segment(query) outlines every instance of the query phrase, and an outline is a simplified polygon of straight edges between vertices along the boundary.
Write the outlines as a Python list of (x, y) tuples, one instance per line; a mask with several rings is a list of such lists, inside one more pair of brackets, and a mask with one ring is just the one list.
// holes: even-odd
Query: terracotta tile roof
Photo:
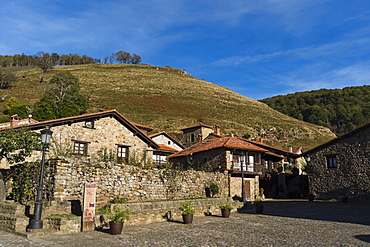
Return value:
[(266, 154), (272, 156), (277, 157), (283, 159), (284, 157), (285, 156), (281, 155), (271, 152), (266, 152)]
[(106, 117), (113, 117), (127, 128), (145, 142), (154, 148), (159, 148), (158, 144), (156, 143), (142, 132), (142, 131), (118, 112), (114, 110), (101, 111), (103, 112), (85, 114), (76, 116), (68, 117), (57, 119), (49, 120), (33, 123), (28, 124), (20, 126), (9, 127), (1, 129), (0, 130), (11, 128), (15, 128), (26, 127), (35, 130), (47, 127), (59, 126), (61, 125), (72, 124), (78, 122), (82, 122), (84, 121), (98, 119)]
[(265, 152), (269, 151), (267, 150), (252, 144), (245, 140), (240, 138), (234, 137), (221, 137), (219, 138), (206, 139), (187, 148), (174, 154), (169, 156), (170, 158), (175, 157), (190, 155), (196, 153), (205, 151), (218, 148), (225, 148), (230, 149), (247, 150)]
[(262, 148), (263, 148), (267, 149), (274, 153), (282, 155), (286, 155), (298, 158), (300, 156), (296, 153), (287, 151), (287, 150), (270, 146), (262, 143), (249, 140), (245, 140), (251, 143)]
[(213, 129), (213, 127), (211, 126), (200, 123), (201, 124), (199, 124), (192, 126), (181, 129), (182, 130), (183, 130), (199, 127), (204, 127)]
[(136, 127), (144, 129), (148, 131), (149, 132), (153, 130), (154, 129), (148, 126), (143, 125), (132, 122), (130, 123), (136, 126)]
[(168, 151), (171, 151), (178, 152), (178, 150), (172, 148), (164, 144), (158, 144), (160, 147), (160, 149)]

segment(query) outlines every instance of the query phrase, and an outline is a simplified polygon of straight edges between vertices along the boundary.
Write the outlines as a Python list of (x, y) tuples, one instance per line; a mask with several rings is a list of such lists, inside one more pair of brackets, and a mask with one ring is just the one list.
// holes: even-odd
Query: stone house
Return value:
[(307, 169), (310, 191), (316, 194), (317, 198), (322, 199), (337, 199), (345, 197), (355, 201), (370, 201), (370, 123), (369, 123), (330, 141), (305, 152), (301, 155), (307, 160)]
[[(293, 167), (301, 167), (298, 162), (300, 155), (290, 150), (281, 149), (266, 145), (262, 141), (256, 142), (235, 137), (227, 137), (220, 135), (221, 129), (219, 125), (212, 126), (201, 124), (182, 129), (183, 133), (183, 139), (188, 140), (187, 145), (193, 144), (193, 145), (178, 153), (169, 156), (170, 162), (182, 166), (183, 169), (188, 169), (190, 164), (191, 169), (207, 170), (225, 172), (231, 176), (229, 189), (230, 191), (230, 196), (236, 196), (241, 195), (241, 182), (236, 182), (241, 179), (240, 156), (242, 152), (246, 155), (245, 159), (246, 168), (244, 166), (246, 178), (247, 198), (252, 200), (259, 192), (259, 188), (264, 188), (266, 196), (274, 197), (279, 194), (278, 188), (282, 187), (286, 194), (289, 187), (296, 187), (286, 185), (285, 175), (284, 173)], [(251, 150), (259, 150), (259, 152), (254, 152)], [(300, 174), (303, 169), (298, 169)], [(300, 190), (291, 188), (289, 190)], [(233, 146), (236, 142), (238, 146)], [(276, 178), (272, 180), (272, 175)], [(279, 179), (275, 176), (279, 174)]]
[(153, 162), (160, 164), (163, 164), (167, 162), (167, 156), (168, 156), (184, 149), (184, 147), (181, 143), (165, 132), (164, 131), (162, 132), (156, 133), (148, 136), (160, 146), (160, 148), (153, 151)]
[(208, 137), (211, 133), (220, 134), (220, 126), (216, 125), (212, 127), (213, 126), (206, 125), (201, 123), (199, 124), (181, 129), (183, 133), (183, 144), (186, 148), (198, 142), (203, 140)]
[[(17, 128), (26, 127), (33, 131), (39, 131), (45, 128), (49, 128), (53, 133), (48, 156), (54, 158), (62, 155), (70, 155), (81, 158), (91, 160), (113, 160), (119, 163), (127, 162), (131, 159), (140, 160), (151, 160), (153, 155), (153, 150), (160, 149), (159, 145), (146, 135), (152, 129), (146, 126), (133, 123), (128, 120), (115, 110), (110, 110), (101, 112), (38, 122), (30, 121), (23, 124), (13, 125), (10, 128)], [(29, 162), (41, 159), (41, 152), (35, 151), (33, 155), (26, 160)], [(7, 165), (3, 159), (1, 164), (3, 168)]]
[(259, 189), (259, 176), (262, 175), (261, 164), (261, 158), (263, 153), (267, 152), (267, 150), (250, 143), (246, 140), (235, 137), (216, 137), (212, 138), (208, 138), (172, 155), (168, 157), (170, 162), (185, 169), (203, 170), (228, 174), (229, 178), (229, 196), (241, 198), (242, 182), (242, 170), (243, 168), (244, 177), (245, 191), (247, 200), (253, 200), (258, 193)]

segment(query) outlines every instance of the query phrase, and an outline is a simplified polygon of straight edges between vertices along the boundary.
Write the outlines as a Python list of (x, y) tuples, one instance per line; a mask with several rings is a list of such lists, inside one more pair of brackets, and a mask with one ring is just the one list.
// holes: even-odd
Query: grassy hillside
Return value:
[[(202, 80), (195, 78), (183, 71), (169, 67), (158, 67), (147, 65), (132, 65), (97, 64), (93, 65), (57, 66), (49, 73), (43, 75), (47, 83), (56, 72), (68, 70), (79, 78), (82, 88), (82, 93), (88, 95), (90, 102), (89, 112), (97, 112), (101, 110), (115, 109), (131, 121), (153, 127), (155, 132), (165, 131), (181, 139), (181, 129), (201, 122), (210, 125), (220, 124), (222, 134), (233, 134), (239, 136), (247, 136), (253, 140), (264, 138), (268, 144), (286, 148), (291, 145), (310, 148), (331, 139), (335, 136), (327, 129), (289, 117), (272, 109), (265, 104), (238, 94), (227, 88)], [(7, 99), (12, 96), (17, 97), (23, 104), (33, 104), (42, 97), (47, 84), (39, 83), (40, 69), (32, 67), (20, 67), (16, 68), (2, 68), (15, 70), (19, 78), (26, 74), (26, 79), (20, 79), (13, 88), (0, 91), (0, 96), (7, 95)], [(0, 111), (4, 111), (4, 103), (0, 103)]]

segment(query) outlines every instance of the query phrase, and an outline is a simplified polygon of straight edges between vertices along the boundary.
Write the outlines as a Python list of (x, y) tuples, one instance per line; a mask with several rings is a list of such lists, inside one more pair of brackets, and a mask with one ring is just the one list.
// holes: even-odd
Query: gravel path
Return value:
[(30, 239), (26, 239), (12, 234), (0, 231), (0, 246), (114, 246), (370, 246), (370, 203), (352, 203), (295, 201), (271, 200), (264, 203), (264, 214), (256, 214), (250, 204), (241, 212), (231, 214), (230, 218), (223, 218), (218, 215), (194, 217), (193, 224), (186, 225), (181, 222), (165, 222), (132, 226), (124, 226), (122, 234), (113, 236), (106, 232), (95, 231), (72, 234), (48, 236)]

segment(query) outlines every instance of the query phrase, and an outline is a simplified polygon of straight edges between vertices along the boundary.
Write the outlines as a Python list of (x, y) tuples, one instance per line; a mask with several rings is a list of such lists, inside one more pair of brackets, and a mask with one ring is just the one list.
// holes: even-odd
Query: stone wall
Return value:
[[(259, 193), (259, 176), (255, 176), (254, 178), (244, 178), (245, 187), (246, 191), (246, 200), (249, 201), (253, 201), (255, 198)], [(241, 195), (242, 189), (242, 178), (240, 177), (230, 177), (230, 196), (234, 198), (234, 197), (238, 198), (236, 197), (242, 198), (242, 193)]]
[(29, 218), (25, 216), (26, 206), (17, 204), (7, 203), (4, 202), (0, 203), (0, 229), (3, 229), (8, 230), (14, 232), (25, 231), (26, 228), (29, 223)]
[(189, 170), (185, 171), (150, 168), (147, 169), (121, 164), (98, 162), (93, 163), (74, 160), (55, 160), (54, 164), (56, 171), (54, 178), (54, 200), (58, 201), (83, 200), (84, 183), (97, 183), (97, 194), (96, 196), (97, 204), (102, 205), (117, 196), (126, 198), (130, 201), (149, 201), (190, 198), (206, 197), (206, 192), (205, 188), (215, 182), (219, 187), (220, 191), (218, 196), (228, 196), (228, 174)]
[[(319, 199), (339, 199), (342, 197), (349, 197), (350, 200), (363, 201), (370, 201), (370, 168), (369, 164), (370, 160), (370, 132), (369, 127), (360, 131), (327, 145), (315, 152), (310, 154), (310, 159), (307, 163), (307, 171), (309, 178), (310, 191), (314, 192)], [(337, 168), (328, 168), (326, 158), (329, 155), (335, 155), (337, 162)]]
[[(127, 225), (134, 225), (165, 221), (182, 221), (182, 216), (179, 208), (184, 202), (188, 202), (189, 200), (176, 200), (172, 201), (146, 202), (136, 203), (118, 204), (120, 208), (124, 210), (128, 208), (131, 210), (130, 219), (124, 223)], [(190, 200), (193, 205), (195, 212), (194, 216), (199, 216), (220, 215), (221, 213), (219, 207), (220, 204), (230, 203), (234, 207), (231, 212), (235, 212), (244, 205), (242, 202), (233, 201), (229, 198), (210, 198), (208, 199), (200, 199)], [(95, 220), (95, 224), (97, 227), (102, 226), (107, 226), (108, 221), (109, 223), (108, 215), (104, 215), (104, 221), (102, 222), (101, 218), (98, 214)], [(111, 207), (112, 209), (114, 205), (112, 203)]]

